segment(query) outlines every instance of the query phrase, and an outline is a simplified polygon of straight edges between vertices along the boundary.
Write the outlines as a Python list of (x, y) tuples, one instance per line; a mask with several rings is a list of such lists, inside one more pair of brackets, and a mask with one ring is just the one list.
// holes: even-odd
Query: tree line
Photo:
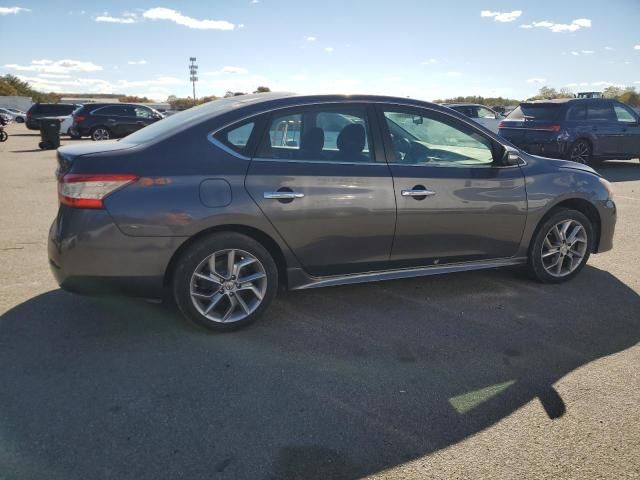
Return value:
[[(12, 75), (0, 76), (0, 96), (24, 96), (32, 98), (33, 102), (58, 103), (63, 95), (54, 92), (44, 93), (33, 89), (28, 82), (22, 80)], [(433, 103), (471, 103), (485, 105), (490, 107), (507, 106), (517, 106), (522, 100), (502, 97), (486, 97), (473, 95), (471, 96), (460, 96), (444, 99), (436, 99)], [(602, 93), (602, 97), (615, 99), (634, 107), (640, 107), (640, 94), (635, 87), (607, 86)], [(178, 97), (172, 95), (166, 98), (172, 109), (182, 110), (218, 99), (219, 97), (214, 95), (201, 97), (194, 100), (192, 97)], [(565, 87), (558, 89), (544, 85), (539, 90), (538, 94), (525, 100), (528, 101), (567, 98), (574, 98), (575, 96), (571, 90)], [(133, 103), (155, 103), (147, 97), (121, 95), (117, 97), (119, 101)], [(244, 95), (248, 92), (232, 91), (227, 91), (222, 98)], [(260, 86), (252, 93), (262, 93), (271, 91), (269, 87)], [(113, 98), (113, 95), (101, 94), (90, 94), (97, 98), (104, 97)], [(84, 96), (88, 94), (64, 94), (68, 96)]]

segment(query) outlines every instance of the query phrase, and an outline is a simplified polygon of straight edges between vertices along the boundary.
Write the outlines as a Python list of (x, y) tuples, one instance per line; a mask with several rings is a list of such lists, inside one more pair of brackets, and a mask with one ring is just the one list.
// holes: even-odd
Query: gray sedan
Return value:
[(169, 293), (185, 316), (200, 325), (218, 331), (234, 330), (255, 320), (266, 310), (279, 288), (302, 289), (525, 264), (536, 280), (552, 283), (570, 280), (585, 266), (590, 254), (611, 250), (617, 213), (609, 183), (586, 165), (528, 155), (490, 131), (449, 108), (411, 99), (369, 96), (305, 96), (271, 93), (217, 100), (166, 118), (121, 140), (63, 147), (58, 150), (59, 212), (50, 230), (49, 253), (51, 269), (62, 288), (81, 293), (107, 291), (159, 297)]

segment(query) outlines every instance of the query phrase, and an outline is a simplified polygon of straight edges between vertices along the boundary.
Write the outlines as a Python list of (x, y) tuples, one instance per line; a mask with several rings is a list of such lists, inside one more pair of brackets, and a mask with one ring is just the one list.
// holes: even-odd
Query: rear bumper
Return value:
[(27, 129), (32, 130), (40, 130), (40, 124), (39, 120), (27, 119), (25, 123)]
[(164, 276), (171, 257), (184, 239), (173, 237), (132, 237), (123, 234), (113, 222), (109, 214), (104, 210), (73, 209), (62, 205), (58, 214), (50, 229), (48, 243), (49, 264), (55, 279), (62, 288), (71, 292), (84, 294), (113, 293), (149, 297), (161, 297), (164, 291)]

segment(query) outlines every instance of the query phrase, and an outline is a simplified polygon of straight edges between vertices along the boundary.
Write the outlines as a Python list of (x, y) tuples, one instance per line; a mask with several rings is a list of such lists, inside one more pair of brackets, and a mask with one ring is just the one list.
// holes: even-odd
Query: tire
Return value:
[[(197, 325), (219, 333), (237, 330), (246, 326), (258, 319), (266, 310), (275, 296), (278, 286), (278, 270), (273, 258), (262, 244), (247, 236), (232, 232), (222, 232), (209, 235), (197, 241), (181, 254), (177, 262), (172, 281), (172, 292), (176, 304), (183, 315)], [(232, 254), (235, 266), (247, 263), (238, 270), (234, 269), (229, 272), (227, 265)], [(214, 256), (215, 272), (211, 272), (211, 260)], [(240, 281), (247, 278), (245, 284)]]
[(591, 166), (596, 166), (601, 164), (601, 162), (593, 158), (592, 153), (592, 147), (589, 141), (582, 139), (578, 139), (573, 143), (569, 149), (568, 155), (568, 159), (575, 162)]
[(23, 117), (16, 117), (15, 119), (16, 123), (20, 123), (19, 124), (26, 122), (25, 121)]
[(8, 137), (8, 135), (4, 130), (0, 130), (0, 142), (4, 142), (7, 141)]
[[(536, 230), (529, 249), (528, 262), (528, 269), (532, 277), (543, 283), (559, 283), (569, 280), (577, 275), (585, 266), (593, 249), (594, 235), (594, 228), (589, 219), (582, 213), (576, 210), (561, 208), (553, 209), (549, 216), (545, 218)], [(578, 225), (583, 228), (576, 236), (572, 247), (567, 247), (571, 242), (571, 236)], [(553, 231), (557, 226), (560, 234), (563, 227), (568, 221), (568, 226), (565, 231), (564, 240)], [(548, 236), (552, 240), (548, 242), (544, 241)], [(579, 263), (576, 263), (579, 255)], [(558, 251), (552, 254), (554, 250)]]
[(113, 133), (107, 128), (102, 126), (93, 127), (90, 131), (90, 135), (93, 141), (99, 141), (108, 140), (113, 138)]

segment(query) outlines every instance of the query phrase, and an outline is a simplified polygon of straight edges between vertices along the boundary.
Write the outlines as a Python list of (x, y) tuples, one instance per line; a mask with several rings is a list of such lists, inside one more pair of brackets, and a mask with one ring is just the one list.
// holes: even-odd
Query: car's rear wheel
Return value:
[(203, 238), (189, 247), (178, 260), (173, 279), (173, 295), (177, 305), (183, 314), (194, 323), (214, 331), (230, 331), (246, 326), (260, 317), (268, 307), (277, 291), (278, 279), (278, 272), (275, 262), (270, 254), (260, 243), (249, 237), (238, 233), (227, 232), (213, 234)]
[(592, 149), (591, 144), (587, 141), (583, 139), (579, 139), (572, 144), (569, 151), (569, 160), (579, 163), (592, 166), (600, 163), (595, 160), (592, 155)]
[(108, 140), (112, 138), (112, 134), (111, 134), (110, 130), (105, 127), (95, 127), (90, 131), (90, 135), (93, 141), (99, 141)]
[(538, 228), (530, 247), (528, 261), (529, 269), (534, 278), (544, 283), (559, 283), (570, 279), (577, 275), (586, 264), (590, 255), (594, 238), (593, 227), (589, 219), (579, 211), (562, 208), (558, 208)]
[(24, 123), (25, 121), (23, 117), (16, 117), (15, 119), (16, 123)]

